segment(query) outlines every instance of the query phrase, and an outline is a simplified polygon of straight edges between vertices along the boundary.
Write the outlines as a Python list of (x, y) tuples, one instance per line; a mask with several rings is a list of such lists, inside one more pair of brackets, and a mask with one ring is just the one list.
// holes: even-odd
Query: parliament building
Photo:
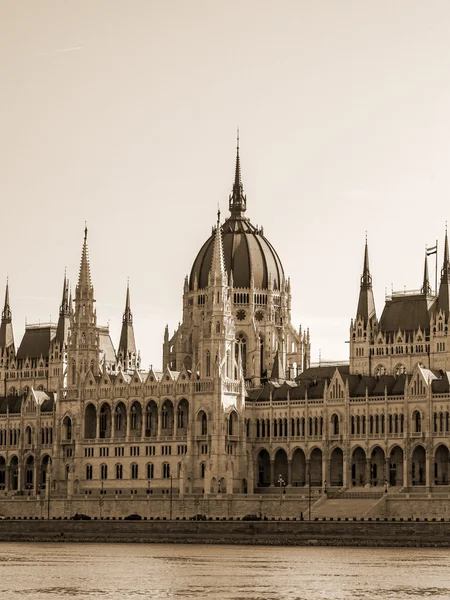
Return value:
[(229, 215), (222, 223), (219, 212), (212, 234), (201, 247), (184, 282), (182, 320), (172, 336), (167, 326), (162, 344), (162, 370), (143, 369), (135, 341), (130, 291), (127, 287), (120, 339), (116, 348), (107, 327), (98, 324), (86, 229), (78, 279), (73, 299), (65, 276), (57, 323), (27, 324), (22, 340), (16, 346), (12, 322), (13, 303), (7, 286), (0, 328), (0, 494), (5, 497), (37, 496), (49, 490), (57, 497), (76, 498), (102, 493), (112, 496), (174, 493), (179, 496), (253, 495), (281, 485), (289, 495), (298, 488), (343, 489), (359, 488), (404, 489), (449, 485), (450, 369), (450, 261), (447, 234), (439, 289), (434, 295), (430, 287), (426, 258), (421, 290), (391, 294), (379, 319), (376, 313), (366, 240), (359, 296), (350, 326), (349, 363), (311, 365), (310, 331), (294, 328), (291, 318), (292, 303), (290, 279), (285, 275), (280, 258), (261, 227), (254, 227), (247, 215), (238, 146), (233, 187), (229, 199)]

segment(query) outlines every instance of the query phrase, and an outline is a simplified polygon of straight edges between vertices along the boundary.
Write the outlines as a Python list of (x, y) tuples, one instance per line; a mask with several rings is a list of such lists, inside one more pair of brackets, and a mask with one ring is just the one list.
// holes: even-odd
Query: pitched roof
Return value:
[(385, 306), (380, 321), (380, 331), (387, 332), (407, 331), (409, 332), (416, 331), (419, 327), (424, 331), (429, 330), (430, 326), (430, 314), (436, 301), (435, 297), (431, 297), (424, 294), (398, 294), (386, 299)]
[(56, 324), (50, 323), (51, 324), (33, 325), (27, 325), (17, 353), (17, 359), (38, 358), (41, 356), (45, 358), (49, 356), (51, 342), (56, 334)]

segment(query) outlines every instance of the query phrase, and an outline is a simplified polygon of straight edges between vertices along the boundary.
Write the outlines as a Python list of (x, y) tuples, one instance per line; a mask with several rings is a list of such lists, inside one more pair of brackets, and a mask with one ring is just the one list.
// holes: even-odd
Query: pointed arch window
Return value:
[(206, 376), (209, 377), (211, 376), (211, 354), (209, 350), (207, 350), (206, 355)]

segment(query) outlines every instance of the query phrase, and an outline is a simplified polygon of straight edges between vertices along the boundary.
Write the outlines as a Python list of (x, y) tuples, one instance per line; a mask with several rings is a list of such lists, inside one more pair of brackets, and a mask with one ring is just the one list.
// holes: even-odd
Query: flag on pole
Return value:
[(426, 251), (427, 256), (434, 255), (432, 254), (437, 254), (437, 245), (433, 246), (435, 247), (427, 248)]

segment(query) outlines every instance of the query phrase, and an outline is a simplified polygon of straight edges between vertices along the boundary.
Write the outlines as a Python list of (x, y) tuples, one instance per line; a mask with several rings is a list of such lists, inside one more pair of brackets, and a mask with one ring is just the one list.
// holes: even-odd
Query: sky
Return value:
[[(247, 196), (247, 216), (263, 230), (280, 256), (286, 275), (291, 276), (293, 324), (311, 328), (312, 360), (347, 360), (350, 319), (355, 316), (367, 232), (377, 312), (381, 316), (386, 291), (421, 288), (425, 247), (439, 242), (438, 270), (441, 266), (445, 224), (450, 214), (450, 3), (446, 0), (284, 0), (208, 1), (2, 0), (0, 8), (0, 287), (9, 279), (16, 345), (23, 334), (25, 324), (57, 319), (65, 267), (75, 288), (86, 221), (99, 324), (110, 324), (112, 339), (118, 345), (127, 281), (129, 277), (136, 338), (144, 366), (161, 367), (164, 326), (173, 331), (181, 318), (183, 282), (215, 221), (218, 204), (225, 218), (234, 174), (236, 130), (239, 126), (243, 185)], [(434, 281), (434, 257), (430, 257), (430, 272)]]

